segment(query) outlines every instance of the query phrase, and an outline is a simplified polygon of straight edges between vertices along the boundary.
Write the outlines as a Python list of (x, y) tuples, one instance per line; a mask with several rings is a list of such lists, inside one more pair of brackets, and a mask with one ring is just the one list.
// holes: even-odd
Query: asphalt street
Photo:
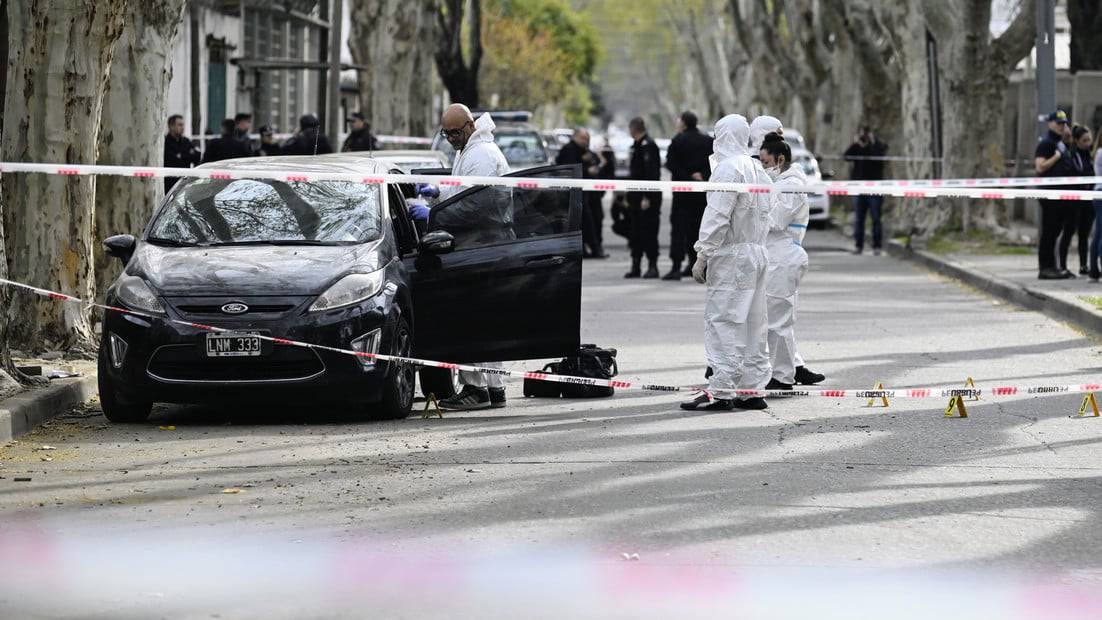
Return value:
[[(337, 411), (158, 407), (150, 425), (110, 425), (90, 406), (0, 450), (0, 605), (27, 615), (100, 617), (357, 615), (367, 605), (386, 617), (449, 609), (453, 615), (546, 617), (651, 613), (664, 609), (730, 609), (732, 587), (741, 591), (735, 607), (772, 611), (745, 617), (800, 617), (809, 599), (856, 593), (865, 605), (891, 604), (896, 618), (927, 605), (946, 605), (942, 617), (956, 617), (984, 591), (994, 606), (1059, 599), (1068, 618), (1102, 603), (1091, 584), (1102, 578), (1102, 514), (1102, 418), (1078, 417), (1079, 395), (1023, 396), (968, 402), (968, 419), (945, 419), (943, 400), (894, 400), (888, 408), (866, 408), (863, 399), (772, 399), (764, 412), (689, 413), (676, 406), (685, 395), (627, 392), (605, 400), (525, 400), (513, 381), (508, 409), (379, 423)], [(811, 231), (806, 242), (812, 265), (802, 290), (798, 334), (803, 355), (831, 388), (962, 386), (969, 375), (979, 384), (1053, 385), (1100, 380), (1098, 341), (1039, 314), (1023, 311), (889, 257), (852, 256), (834, 232)], [(703, 287), (692, 282), (626, 281), (627, 254), (617, 242), (610, 260), (585, 262), (583, 340), (618, 349), (622, 376), (665, 384), (698, 384), (703, 378)], [(885, 594), (902, 581), (921, 592), (905, 605)]]

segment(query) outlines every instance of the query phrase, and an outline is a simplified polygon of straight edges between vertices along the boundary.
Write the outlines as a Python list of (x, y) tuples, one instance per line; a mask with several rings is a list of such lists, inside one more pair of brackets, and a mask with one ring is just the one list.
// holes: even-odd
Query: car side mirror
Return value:
[(429, 254), (443, 254), (452, 252), (455, 248), (455, 240), (452, 234), (442, 230), (437, 230), (425, 234), (422, 238), (420, 244), (420, 251)]
[(120, 259), (125, 266), (133, 256), (136, 246), (136, 239), (133, 235), (127, 234), (122, 234), (109, 237), (102, 242), (107, 255)]

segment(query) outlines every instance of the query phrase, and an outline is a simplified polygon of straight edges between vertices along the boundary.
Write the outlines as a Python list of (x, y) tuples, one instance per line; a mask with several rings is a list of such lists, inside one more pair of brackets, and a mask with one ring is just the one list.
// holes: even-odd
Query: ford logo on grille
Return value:
[(221, 306), (221, 311), (226, 314), (242, 314), (248, 312), (249, 308), (246, 304), (238, 302), (232, 302)]

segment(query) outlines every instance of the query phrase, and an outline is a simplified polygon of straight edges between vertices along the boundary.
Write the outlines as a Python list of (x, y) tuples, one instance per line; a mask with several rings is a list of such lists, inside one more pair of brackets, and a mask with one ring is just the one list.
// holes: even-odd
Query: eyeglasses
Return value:
[(468, 125), (472, 124), (472, 121), (468, 121), (458, 128), (452, 129), (441, 129), (439, 133), (442, 137), (447, 138), (453, 138), (460, 137), (463, 133)]

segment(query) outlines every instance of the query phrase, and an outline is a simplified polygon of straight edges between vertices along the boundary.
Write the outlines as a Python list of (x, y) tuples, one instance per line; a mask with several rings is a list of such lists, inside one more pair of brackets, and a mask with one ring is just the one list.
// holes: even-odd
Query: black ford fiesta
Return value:
[[(124, 271), (107, 291), (107, 303), (156, 317), (152, 319), (116, 312), (105, 313), (99, 357), (99, 391), (105, 417), (114, 422), (145, 421), (154, 402), (246, 405), (271, 401), (345, 405), (384, 418), (404, 418), (411, 411), (416, 379), (415, 367), (304, 347), (275, 344), (256, 336), (269, 336), (352, 350), (464, 363), (556, 357), (578, 350), (581, 276), (581, 192), (477, 187), (460, 192), (436, 204), (423, 237), (409, 217), (405, 200), (410, 187), (351, 182), (250, 179), (247, 171), (279, 171), (290, 179), (316, 173), (378, 174), (395, 171), (370, 158), (331, 155), (230, 160), (209, 166), (240, 171), (219, 179), (183, 179), (168, 194), (140, 237), (119, 234), (104, 241), (108, 253), (124, 262)], [(421, 368), (422, 391), (446, 398), (455, 388), (451, 372)], [(520, 176), (576, 177), (578, 168), (561, 165), (518, 172)], [(216, 326), (232, 332), (210, 332), (181, 322)]]

